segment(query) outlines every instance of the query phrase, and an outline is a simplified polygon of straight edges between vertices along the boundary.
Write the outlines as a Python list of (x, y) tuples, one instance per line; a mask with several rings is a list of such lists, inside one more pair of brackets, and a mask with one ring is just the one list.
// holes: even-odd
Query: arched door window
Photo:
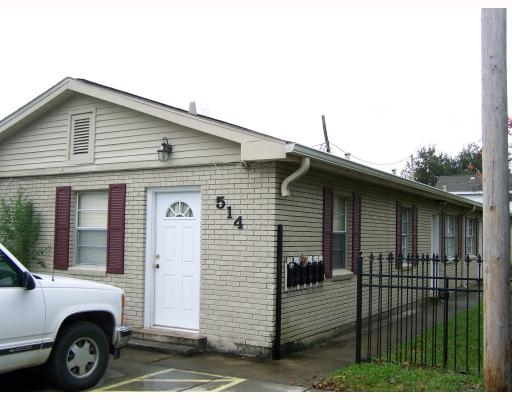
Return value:
[(180, 201), (173, 203), (168, 209), (166, 215), (166, 217), (171, 218), (190, 218), (194, 217), (193, 212), (189, 205), (187, 203)]

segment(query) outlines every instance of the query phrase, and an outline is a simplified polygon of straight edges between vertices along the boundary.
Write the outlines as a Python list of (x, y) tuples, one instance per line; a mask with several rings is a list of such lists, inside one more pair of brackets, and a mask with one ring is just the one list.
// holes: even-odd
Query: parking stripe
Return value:
[(93, 390), (95, 392), (99, 392), (108, 390), (125, 385), (136, 382), (141, 381), (147, 378), (176, 370), (175, 368), (172, 368), (164, 370), (153, 373), (148, 374), (135, 378), (134, 378), (114, 384)]
[(211, 390), (211, 392), (218, 392), (223, 391), (229, 388), (237, 385), (245, 381), (246, 381), (246, 379), (238, 378), (229, 378), (233, 380), (232, 381), (224, 385), (217, 388)]
[(197, 374), (214, 377), (217, 378), (225, 378), (225, 376), (221, 375), (214, 374), (202, 372), (195, 371), (189, 370), (185, 370), (184, 370), (181, 369), (176, 371), (185, 372), (196, 374)]
[(210, 379), (144, 379), (144, 382), (197, 382), (201, 383), (212, 382), (212, 380)]
[[(98, 392), (106, 391), (133, 383), (140, 382), (153, 382), (158, 383), (173, 382), (208, 383), (222, 383), (226, 382), (225, 384), (211, 390), (213, 392), (220, 392), (246, 381), (246, 379), (199, 372), (187, 370), (182, 370), (171, 368), (133, 378), (110, 385), (102, 387), (93, 390), (91, 391)], [(157, 376), (164, 374), (170, 372), (183, 372), (211, 377), (211, 379), (192, 379), (184, 378), (180, 379), (172, 378), (153, 378)]]

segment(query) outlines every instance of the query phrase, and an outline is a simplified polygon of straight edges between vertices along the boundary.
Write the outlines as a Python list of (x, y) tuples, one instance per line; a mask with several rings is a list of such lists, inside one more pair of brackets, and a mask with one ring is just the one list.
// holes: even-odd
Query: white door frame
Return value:
[[(147, 189), (146, 224), (146, 243), (145, 272), (145, 281), (144, 286), (145, 290), (144, 301), (144, 328), (150, 328), (154, 326), (154, 311), (155, 307), (154, 294), (154, 287), (155, 261), (154, 257), (155, 251), (156, 225), (155, 215), (156, 213), (156, 204), (157, 194), (162, 193), (174, 193), (196, 191), (200, 196), (200, 203), (202, 208), (202, 201), (201, 188), (198, 186), (180, 186), (176, 187), (160, 187)], [(200, 298), (199, 303), (200, 306)]]

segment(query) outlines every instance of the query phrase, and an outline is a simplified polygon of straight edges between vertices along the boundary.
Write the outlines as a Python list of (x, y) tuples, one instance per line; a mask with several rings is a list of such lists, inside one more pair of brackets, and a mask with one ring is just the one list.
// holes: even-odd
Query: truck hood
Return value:
[(45, 274), (34, 273), (33, 276), (35, 278), (36, 284), (44, 288), (70, 288), (91, 289), (102, 290), (115, 291), (122, 292), (122, 289), (109, 285), (92, 281), (79, 279), (60, 276), (53, 276)]

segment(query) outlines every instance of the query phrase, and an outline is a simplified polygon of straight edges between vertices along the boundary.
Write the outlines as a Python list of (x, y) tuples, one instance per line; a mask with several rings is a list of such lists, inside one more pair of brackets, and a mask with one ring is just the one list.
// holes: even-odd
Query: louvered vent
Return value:
[(82, 112), (71, 115), (70, 126), (70, 133), (69, 160), (74, 163), (90, 163), (94, 162), (94, 147), (95, 125), (95, 113), (94, 110), (90, 112)]
[(78, 116), (73, 116), (72, 122), (73, 138), (72, 149), (72, 153), (75, 157), (77, 155), (88, 154), (89, 150), (90, 137), (91, 131), (91, 114), (83, 114)]

